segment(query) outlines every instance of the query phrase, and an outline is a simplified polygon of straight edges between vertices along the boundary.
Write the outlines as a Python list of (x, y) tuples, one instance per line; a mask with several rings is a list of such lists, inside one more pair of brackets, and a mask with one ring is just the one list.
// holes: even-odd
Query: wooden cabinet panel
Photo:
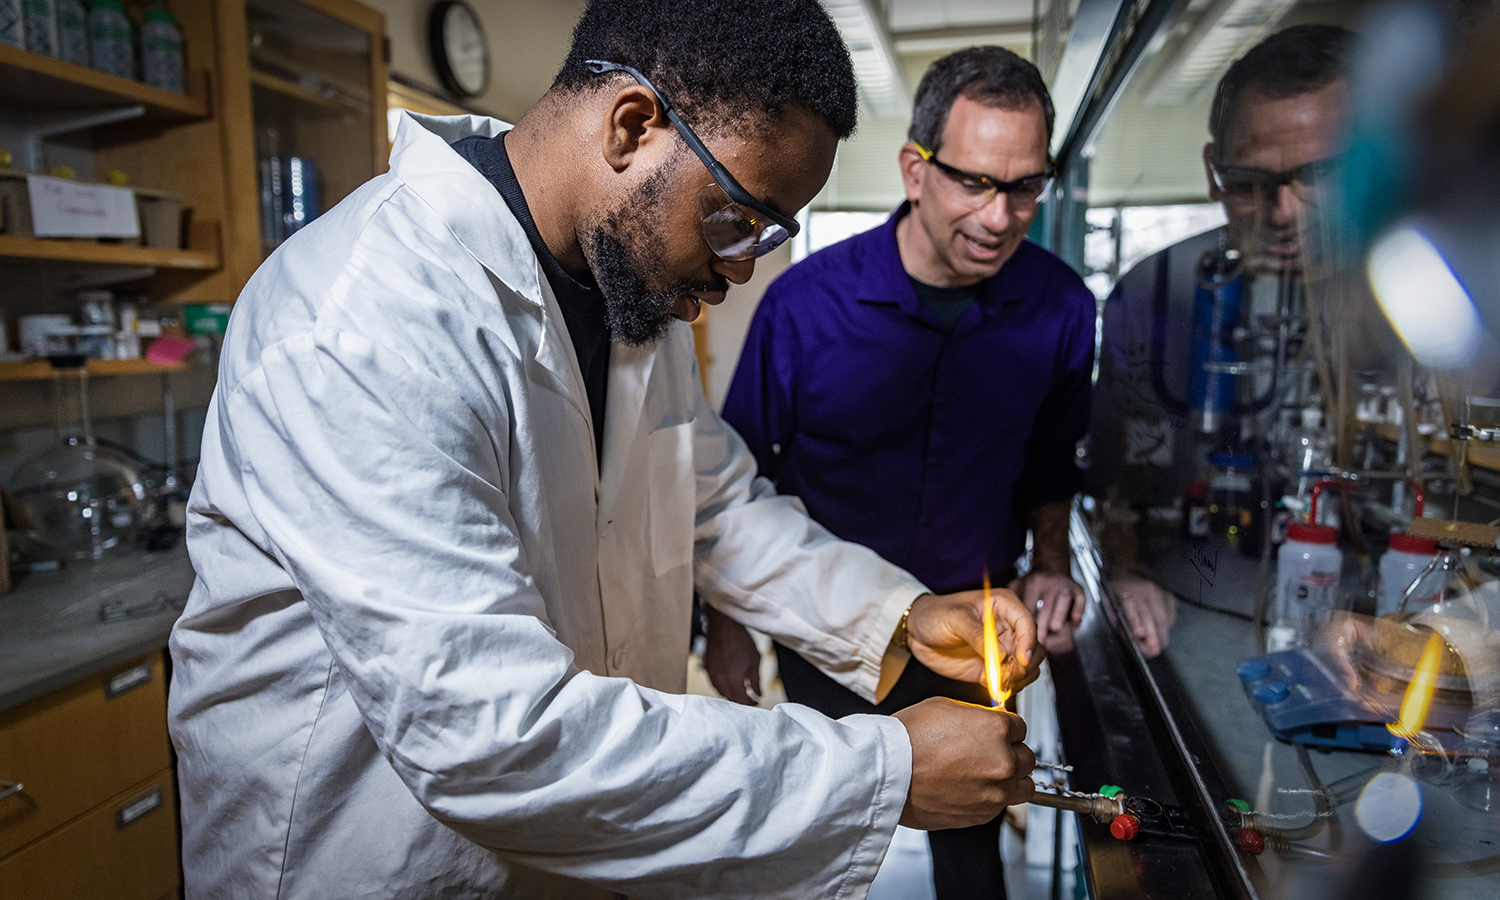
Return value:
[(22, 783), (23, 791), (0, 800), (0, 858), (170, 765), (169, 742), (165, 726), (165, 690), (162, 657), (159, 652), (0, 713), (0, 781)]
[(165, 769), (115, 796), (107, 804), (0, 862), (0, 900), (98, 900), (148, 900), (175, 895), (179, 879), (172, 777), (169, 769)]

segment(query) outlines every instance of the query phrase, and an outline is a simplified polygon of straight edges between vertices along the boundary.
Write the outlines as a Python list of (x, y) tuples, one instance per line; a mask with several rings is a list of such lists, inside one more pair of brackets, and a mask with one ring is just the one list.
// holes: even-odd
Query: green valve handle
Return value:
[(1104, 785), (1099, 788), (1098, 793), (1107, 798), (1113, 799), (1124, 793), (1121, 787), (1114, 785)]
[(1249, 813), (1251, 809), (1250, 805), (1245, 801), (1240, 799), (1232, 798), (1227, 801), (1230, 806), (1241, 813)]

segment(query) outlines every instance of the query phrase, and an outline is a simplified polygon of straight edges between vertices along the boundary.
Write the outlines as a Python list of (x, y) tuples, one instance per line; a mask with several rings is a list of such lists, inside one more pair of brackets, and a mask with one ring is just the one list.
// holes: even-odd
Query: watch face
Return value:
[(431, 41), (435, 65), (449, 90), (464, 96), (474, 96), (483, 92), (488, 80), (489, 71), (488, 48), (482, 28), (475, 13), (465, 3), (452, 0), (436, 5), (433, 12)]

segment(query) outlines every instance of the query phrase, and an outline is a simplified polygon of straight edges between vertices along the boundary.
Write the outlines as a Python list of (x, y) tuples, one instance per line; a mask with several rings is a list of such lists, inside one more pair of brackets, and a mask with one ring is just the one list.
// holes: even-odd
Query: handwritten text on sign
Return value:
[(82, 183), (56, 177), (32, 175), (27, 177), (34, 233), (37, 237), (106, 237), (129, 238), (141, 236), (134, 193), (128, 188)]

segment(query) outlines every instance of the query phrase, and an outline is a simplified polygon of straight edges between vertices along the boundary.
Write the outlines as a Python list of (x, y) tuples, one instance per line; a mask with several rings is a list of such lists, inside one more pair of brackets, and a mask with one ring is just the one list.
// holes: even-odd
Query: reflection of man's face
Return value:
[[(1208, 144), (1204, 151), (1205, 162), (1216, 161), (1222, 165), (1281, 173), (1336, 156), (1348, 100), (1347, 84), (1338, 80), (1314, 92), (1273, 100), (1251, 88), (1241, 94), (1233, 117), (1226, 130), (1224, 147)], [(1298, 219), (1312, 195), (1286, 184), (1266, 190), (1221, 192), (1209, 174), (1210, 198), (1222, 202), (1228, 219), (1233, 244), (1249, 258), (1278, 271), (1299, 265)]]

